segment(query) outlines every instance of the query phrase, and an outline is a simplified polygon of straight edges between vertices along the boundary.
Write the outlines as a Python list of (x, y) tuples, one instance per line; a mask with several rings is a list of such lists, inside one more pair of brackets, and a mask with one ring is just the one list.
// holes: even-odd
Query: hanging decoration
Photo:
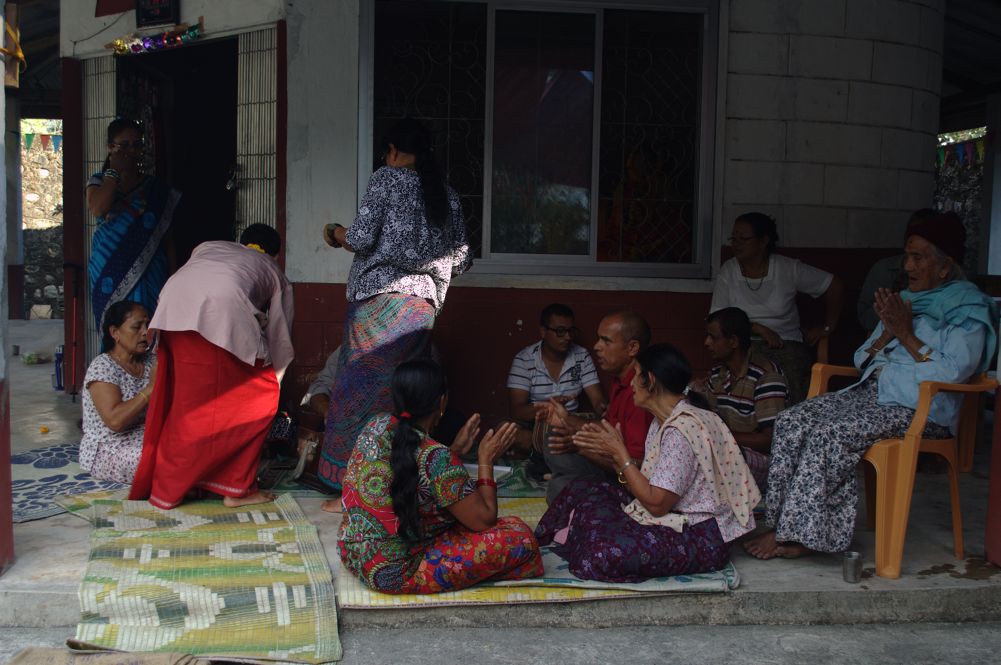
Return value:
[(977, 268), (980, 251), (980, 231), (983, 215), (982, 202), (983, 171), (986, 148), (990, 144), (992, 136), (985, 128), (975, 128), (970, 130), (939, 135), (935, 175), (936, 179), (936, 190), (934, 196), (934, 208), (943, 211), (952, 211), (959, 215), (966, 229), (966, 259), (963, 266), (970, 272)]
[(147, 35), (137, 35), (133, 34), (117, 39), (110, 43), (104, 47), (113, 50), (116, 55), (122, 55), (139, 54), (160, 51), (189, 44), (201, 37), (204, 30), (203, 17), (199, 17), (197, 25), (179, 24), (172, 30), (166, 32)]
[(29, 152), (37, 136), (39, 140), (43, 150), (47, 150), (51, 144), (53, 152), (59, 152), (63, 139), (62, 135), (54, 134), (23, 133), (25, 150)]

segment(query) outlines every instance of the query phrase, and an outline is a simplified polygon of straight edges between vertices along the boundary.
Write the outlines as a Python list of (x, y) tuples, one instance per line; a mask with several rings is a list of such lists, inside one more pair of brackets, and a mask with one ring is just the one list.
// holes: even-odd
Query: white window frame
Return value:
[[(482, 231), (482, 257), (475, 260), (473, 271), (487, 275), (560, 275), (578, 277), (607, 277), (708, 279), (717, 260), (712, 251), (718, 211), (716, 185), (721, 148), (717, 140), (723, 74), (720, 69), (722, 21), (726, 3), (719, 0), (627, 0), (623, 2), (580, 0), (456, 0), (487, 5), (486, 84), (484, 127), (484, 161)], [(703, 31), (701, 62), (701, 94), (697, 133), (696, 188), (694, 202), (693, 263), (641, 263), (596, 261), (596, 252), (601, 105), (603, 10), (627, 10), (701, 14)], [(595, 59), (592, 143), (591, 214), (589, 251), (587, 255), (528, 254), (491, 253), (492, 156), (494, 99), (495, 18), (498, 10), (574, 13), (591, 13), (595, 15)], [(358, 201), (363, 197), (371, 171), (371, 148), (373, 139), (374, 83), (374, 3), (362, 2), (361, 6), (359, 55), (358, 174)]]

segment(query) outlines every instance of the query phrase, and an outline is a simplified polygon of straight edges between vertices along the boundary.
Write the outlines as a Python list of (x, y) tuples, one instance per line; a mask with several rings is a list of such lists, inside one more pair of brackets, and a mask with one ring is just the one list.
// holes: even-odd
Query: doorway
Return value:
[(177, 49), (120, 58), (117, 64), (117, 109), (120, 116), (138, 120), (143, 123), (147, 143), (146, 170), (167, 182), (183, 195), (174, 213), (170, 236), (176, 257), (175, 268), (185, 263), (195, 246), (207, 240), (233, 240), (235, 226), (236, 190), (230, 186), (237, 158), (237, 117), (238, 39), (229, 38)]

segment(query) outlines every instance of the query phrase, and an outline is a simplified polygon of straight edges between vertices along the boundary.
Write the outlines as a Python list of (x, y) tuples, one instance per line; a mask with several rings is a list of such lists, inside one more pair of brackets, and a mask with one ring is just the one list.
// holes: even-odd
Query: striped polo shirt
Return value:
[(781, 369), (772, 361), (760, 354), (750, 353), (746, 370), (742, 376), (733, 376), (728, 366), (722, 363), (713, 366), (708, 377), (708, 396), (711, 406), (733, 432), (754, 432), (772, 426), (776, 417), (786, 406), (788, 387)]
[[(586, 387), (600, 383), (595, 367), (588, 351), (579, 345), (571, 344), (562, 368), (558, 382), (553, 380), (546, 368), (541, 356), (541, 340), (525, 348), (514, 357), (507, 381), (507, 388), (528, 391), (530, 403), (544, 402), (552, 396), (569, 395), (578, 395)], [(573, 413), (578, 407), (577, 399), (566, 402), (566, 408)]]

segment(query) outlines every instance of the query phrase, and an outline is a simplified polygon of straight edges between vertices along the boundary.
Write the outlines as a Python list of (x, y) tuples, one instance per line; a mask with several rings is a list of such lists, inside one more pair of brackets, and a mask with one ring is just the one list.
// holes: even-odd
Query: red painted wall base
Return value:
[[(544, 306), (555, 301), (569, 305), (575, 312), (580, 334), (578, 343), (589, 348), (595, 343), (598, 321), (609, 312), (629, 307), (646, 317), (652, 328), (654, 342), (671, 342), (687, 355), (696, 370), (707, 370), (711, 362), (703, 347), (704, 321), (710, 305), (710, 295), (666, 292), (477, 288), (456, 286), (449, 290), (445, 307), (435, 326), (434, 337), (449, 377), (452, 403), (462, 412), (504, 417), (508, 410), (506, 378), (514, 354), (538, 338), (538, 316)], [(344, 284), (299, 283), (295, 285), (295, 324), (293, 334), (296, 358), (283, 385), (283, 402), (288, 408), (298, 403), (316, 372), (321, 369), (328, 354), (340, 345), (346, 309)], [(831, 362), (848, 363), (851, 353), (865, 338), (854, 316), (858, 290), (870, 265), (895, 250), (846, 250), (798, 249), (783, 252), (839, 275), (846, 284), (847, 295), (841, 324), (831, 344)], [(804, 325), (820, 321), (823, 313), (817, 303), (806, 298), (801, 308)]]

